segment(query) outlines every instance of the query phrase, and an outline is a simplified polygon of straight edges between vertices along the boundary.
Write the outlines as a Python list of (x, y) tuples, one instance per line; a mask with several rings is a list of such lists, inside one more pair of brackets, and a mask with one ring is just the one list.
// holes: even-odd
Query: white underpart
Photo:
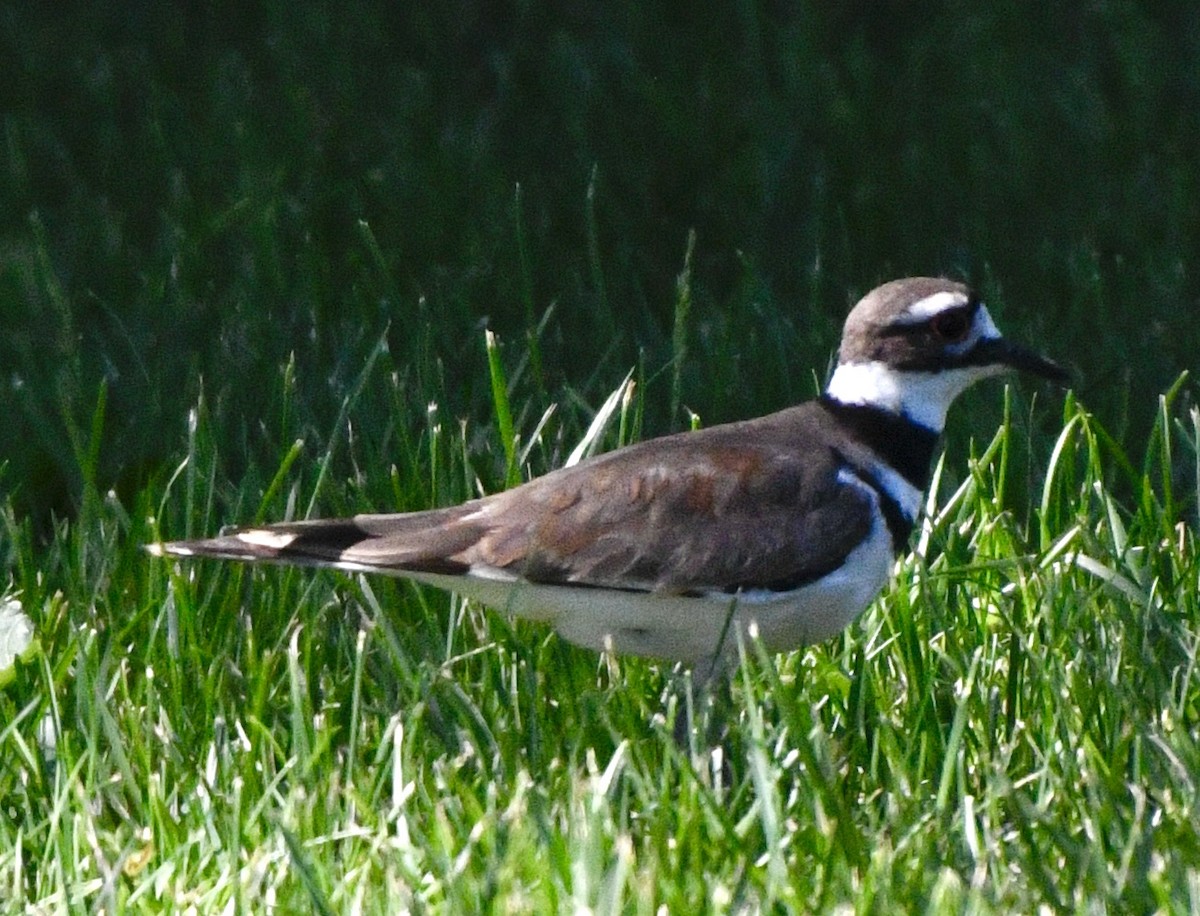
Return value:
[[(826, 390), (829, 396), (843, 403), (873, 406), (901, 415), (937, 433), (943, 430), (950, 405), (962, 392), (977, 380), (1004, 372), (1004, 366), (968, 366), (936, 372), (901, 370), (880, 361), (838, 364)], [(999, 338), (1000, 334), (986, 309), (981, 306), (976, 314), (971, 332), (961, 343), (947, 348), (950, 353), (960, 354), (968, 351), (982, 340)], [(911, 317), (918, 308), (927, 313), (921, 320), (964, 301), (959, 294), (938, 293), (916, 303), (906, 315)], [(940, 304), (940, 309), (929, 310), (928, 303)]]

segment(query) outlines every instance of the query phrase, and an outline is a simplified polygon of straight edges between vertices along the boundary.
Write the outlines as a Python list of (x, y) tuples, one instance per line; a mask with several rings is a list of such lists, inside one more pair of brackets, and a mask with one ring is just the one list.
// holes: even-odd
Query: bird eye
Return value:
[(932, 317), (929, 322), (929, 328), (938, 339), (946, 343), (959, 343), (967, 337), (971, 327), (971, 319), (963, 309), (952, 309), (940, 313)]

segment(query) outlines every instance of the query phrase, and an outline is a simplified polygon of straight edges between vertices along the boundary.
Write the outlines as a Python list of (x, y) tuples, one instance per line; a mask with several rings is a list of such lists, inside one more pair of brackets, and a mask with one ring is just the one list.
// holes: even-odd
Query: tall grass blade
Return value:
[(329, 437), (319, 468), (318, 474), (304, 514), (305, 520), (312, 517), (335, 454), (346, 429), (349, 415), (361, 395), (366, 382), (370, 377), (381, 354), (387, 351), (388, 327), (385, 327), (370, 350), (363, 367), (357, 376), (348, 394), (344, 397)]
[(510, 488), (521, 482), (520, 467), (517, 460), (518, 448), (509, 398), (508, 386), (500, 356), (498, 342), (495, 334), (488, 329), (485, 333), (485, 342), (494, 410), (506, 464), (505, 479), (505, 487)]
[(618, 407), (625, 402), (627, 392), (632, 383), (633, 370), (631, 369), (618, 387), (610, 393), (590, 424), (584, 436), (571, 452), (564, 466), (569, 467), (579, 463), (583, 458), (591, 456), (598, 449), (604, 433), (617, 411)]
[(679, 413), (682, 401), (682, 384), (683, 370), (687, 352), (689, 321), (692, 303), (692, 263), (696, 240), (696, 233), (693, 228), (688, 234), (683, 268), (676, 280), (676, 293), (672, 339), (671, 423), (675, 423)]

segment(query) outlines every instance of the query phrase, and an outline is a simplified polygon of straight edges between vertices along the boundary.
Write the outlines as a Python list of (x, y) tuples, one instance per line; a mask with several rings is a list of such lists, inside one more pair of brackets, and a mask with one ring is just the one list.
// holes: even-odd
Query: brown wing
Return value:
[(732, 441), (706, 444), (704, 449), (685, 448), (676, 440), (661, 440), (648, 449), (618, 454), (580, 469), (578, 473), (560, 472), (494, 498), (485, 511), (487, 533), (463, 555), (466, 560), (514, 572), (532, 581), (681, 592), (754, 588), (790, 590), (838, 568), (850, 551), (868, 534), (873, 517), (870, 497), (859, 487), (844, 485), (837, 479), (838, 461), (830, 451), (788, 452)]
[(154, 546), (158, 553), (386, 571), (418, 571), (450, 574), (502, 570), (537, 582), (676, 592), (759, 588), (781, 590), (797, 587), (838, 567), (870, 530), (874, 511), (866, 491), (838, 480), (839, 456), (809, 433), (817, 415), (796, 408), (769, 417), (646, 442), (544, 476), (513, 490), (451, 508), (406, 514), (362, 515), (350, 519), (301, 522), (237, 530), (213, 539)]

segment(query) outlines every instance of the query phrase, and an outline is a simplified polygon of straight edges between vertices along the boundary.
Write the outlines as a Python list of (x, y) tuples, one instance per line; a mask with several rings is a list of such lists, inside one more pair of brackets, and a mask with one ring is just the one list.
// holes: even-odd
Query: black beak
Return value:
[(970, 352), (971, 362), (982, 364), (1003, 365), (1019, 371), (1033, 374), (1064, 386), (1070, 379), (1069, 373), (1059, 365), (1031, 350), (1001, 338), (989, 338), (980, 341)]

